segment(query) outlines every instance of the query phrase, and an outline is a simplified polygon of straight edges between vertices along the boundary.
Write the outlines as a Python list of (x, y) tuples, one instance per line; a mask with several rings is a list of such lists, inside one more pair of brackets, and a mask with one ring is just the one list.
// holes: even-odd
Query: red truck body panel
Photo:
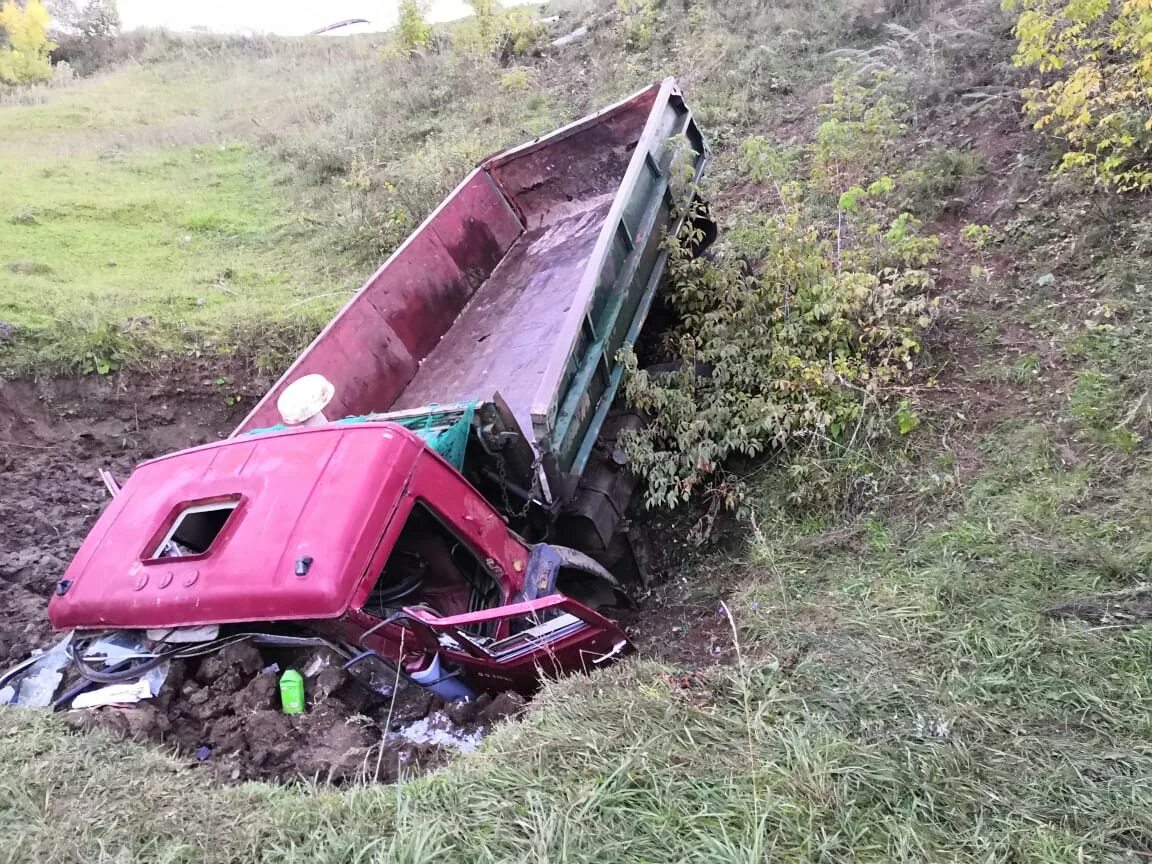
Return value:
[(285, 373), (236, 430), (240, 433), (280, 423), (276, 402), (285, 387), (306, 374), (320, 373), (337, 386), (325, 415), (335, 418), (489, 399), (498, 390), (526, 435), (532, 431), (532, 406), (559, 386), (546, 374), (572, 349), (561, 338), (571, 319), (584, 317), (579, 288), (589, 267), (600, 269), (593, 252), (601, 235), (611, 228), (605, 221), (662, 87), (656, 84), (618, 104), (538, 140), (491, 157), (476, 168), (374, 274)]
[[(65, 589), (50, 600), (49, 615), (54, 627), (86, 630), (174, 628), (210, 624), (253, 624), (257, 630), (277, 622), (299, 622), (309, 629), (373, 650), (416, 673), (437, 654), (479, 689), (533, 691), (541, 677), (590, 668), (630, 647), (619, 626), (562, 593), (522, 600), (532, 552), (484, 497), (417, 435), (393, 423), (367, 421), (244, 436), (170, 455), (140, 465), (96, 523), (60, 583)], [(417, 511), (430, 513), (482, 567), (497, 590), (490, 607), (442, 615), (419, 601), (387, 617), (369, 611), (371, 596)], [(180, 516), (194, 506), (236, 504), (204, 552), (173, 557), (158, 557)]]
[[(417, 436), (391, 423), (344, 424), (239, 438), (174, 454), (140, 465), (95, 524), (63, 578), (71, 583), (66, 593), (52, 598), (48, 612), (55, 628), (149, 628), (237, 622), (335, 618), (345, 614), (420, 457), (437, 459)], [(237, 496), (240, 501), (207, 553), (188, 557), (152, 558), (152, 551), (185, 505)], [(296, 576), (297, 559), (312, 558), (306, 575)]]

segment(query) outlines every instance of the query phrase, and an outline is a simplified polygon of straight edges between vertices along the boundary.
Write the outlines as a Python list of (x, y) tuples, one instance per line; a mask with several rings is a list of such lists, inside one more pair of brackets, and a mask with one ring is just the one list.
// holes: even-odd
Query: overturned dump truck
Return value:
[[(373, 276), (294, 363), (228, 439), (142, 463), (116, 492), (55, 589), (48, 611), (55, 628), (76, 631), (68, 650), (89, 681), (124, 681), (167, 657), (189, 656), (244, 637), (276, 645), (319, 642), (339, 650), (351, 671), (371, 681), (392, 670), (448, 698), (512, 689), (530, 693), (542, 677), (595, 668), (631, 649), (614, 618), (643, 571), (643, 556), (624, 516), (635, 483), (616, 444), (619, 433), (642, 420), (613, 406), (622, 375), (616, 353), (638, 337), (666, 269), (662, 239), (684, 219), (675, 197), (694, 188), (708, 158), (705, 143), (675, 82), (670, 79), (538, 140), (491, 157), (470, 174)], [(89, 647), (112, 631), (135, 633), (147, 647), (112, 671), (91, 665)]]

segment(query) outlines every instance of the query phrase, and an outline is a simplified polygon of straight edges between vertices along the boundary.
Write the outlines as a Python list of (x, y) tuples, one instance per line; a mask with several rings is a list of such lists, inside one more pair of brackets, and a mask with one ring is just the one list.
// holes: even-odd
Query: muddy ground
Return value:
[(436, 767), (457, 752), (474, 749), (493, 725), (524, 710), (524, 698), (512, 693), (447, 705), (424, 689), (399, 682), (393, 699), (369, 691), (340, 670), (341, 658), (323, 651), (283, 658), (284, 665), (303, 670), (316, 661), (321, 668), (306, 678), (307, 708), (303, 714), (289, 716), (282, 713), (278, 682), (280, 665), (251, 645), (240, 643), (201, 660), (173, 664), (158, 696), (133, 706), (67, 711), (64, 720), (77, 729), (99, 728), (175, 748), (199, 768), (225, 781), (262, 779), (286, 782), (305, 777), (335, 784), (356, 779), (389, 782)]
[[(316, 778), (333, 783), (360, 777), (388, 781), (439, 765), (459, 749), (470, 749), (496, 723), (523, 710), (523, 700), (510, 693), (464, 705), (445, 705), (420, 688), (400, 686), (393, 700), (372, 693), (342, 673), (330, 657), (277, 658), (241, 644), (206, 659), (173, 665), (160, 695), (135, 707), (66, 712), (69, 723), (78, 728), (100, 727), (176, 749), (192, 765), (224, 780)], [(49, 381), (0, 381), (0, 671), (54, 640), (46, 615), (46, 604), (54, 585), (109, 498), (98, 472), (108, 468), (121, 480), (142, 460), (226, 436), (271, 382), (203, 366), (179, 370)], [(690, 524), (664, 519), (651, 525), (661, 554), (656, 563), (661, 579), (627, 627), (643, 654), (686, 668), (727, 661), (732, 657), (730, 627), (720, 608), (718, 587), (683, 584), (676, 572), (694, 552), (683, 540)], [(308, 712), (291, 718), (280, 712), (275, 659), (322, 666), (307, 682)]]

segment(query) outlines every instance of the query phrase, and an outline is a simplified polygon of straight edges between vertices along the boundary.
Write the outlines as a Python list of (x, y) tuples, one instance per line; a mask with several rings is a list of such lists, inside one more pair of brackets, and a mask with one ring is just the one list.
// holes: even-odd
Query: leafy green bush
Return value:
[[(730, 505), (738, 491), (723, 481), (722, 464), (733, 455), (755, 456), (802, 442), (830, 443), (849, 450), (891, 426), (883, 409), (893, 385), (906, 379), (920, 346), (919, 335), (938, 311), (929, 269), (936, 256), (937, 238), (920, 234), (917, 219), (893, 207), (899, 191), (887, 175), (867, 184), (859, 166), (879, 161), (898, 125), (896, 108), (882, 99), (861, 110), (860, 94), (848, 83), (829, 108), (815, 144), (804, 152), (779, 153), (758, 137), (745, 143), (745, 167), (750, 176), (773, 186), (781, 205), (773, 212), (750, 216), (728, 234), (728, 247), (715, 259), (693, 256), (694, 232), (669, 240), (668, 298), (683, 323), (671, 336), (670, 353), (681, 371), (659, 377), (642, 370), (635, 355), (625, 356), (630, 374), (625, 388), (631, 403), (652, 416), (654, 422), (626, 444), (633, 465), (648, 479), (647, 503), (651, 506), (673, 506), (708, 488), (722, 488)], [(910, 431), (911, 405), (903, 403), (895, 419), (902, 432)]]
[(1065, 142), (1066, 149), (1059, 164), (1060, 169), (1086, 173), (1105, 185), (1122, 191), (1147, 189), (1152, 186), (1152, 5), (1147, 0), (1005, 0), (1005, 8), (1021, 10), (1015, 30), (1019, 41), (1015, 62), (1040, 74), (1024, 92), (1027, 112), (1035, 121), (1036, 128), (1048, 130)]
[[(759, 244), (760, 267), (754, 276), (741, 259), (726, 256), (720, 263), (690, 256), (685, 243), (673, 242), (670, 269), (671, 300), (685, 319), (676, 352), (685, 362), (680, 373), (660, 378), (638, 369), (635, 355), (629, 356), (628, 399), (654, 417), (653, 424), (628, 441), (629, 457), (648, 481), (648, 504), (675, 506), (715, 479), (723, 461), (735, 454), (754, 456), (801, 440), (861, 441), (878, 431), (885, 418), (875, 408), (885, 399), (888, 386), (904, 379), (920, 346), (916, 335), (933, 319), (937, 303), (929, 296), (933, 280), (924, 268), (934, 254), (933, 238), (918, 237), (910, 220), (900, 217), (885, 226), (874, 211), (855, 214), (851, 226), (871, 240), (867, 245), (836, 255), (834, 238), (826, 236), (810, 211), (800, 205), (786, 213), (764, 217), (751, 229)], [(702, 366), (711, 370), (705, 378), (694, 374)]]
[(28, 0), (23, 5), (10, 0), (6, 0), (0, 7), (0, 84), (25, 84), (45, 81), (53, 77), (49, 55), (54, 45), (48, 37), (50, 17), (41, 0)]
[(399, 7), (399, 17), (396, 33), (401, 49), (408, 53), (413, 53), (427, 49), (431, 45), (432, 37), (432, 29), (424, 18), (420, 3), (416, 0), (401, 0)]
[(537, 53), (547, 33), (547, 28), (536, 16), (532, 9), (525, 7), (506, 8), (495, 0), (467, 0), (475, 15), (458, 24), (454, 43), (468, 53), (492, 56), (504, 62)]
[(620, 22), (620, 30), (625, 46), (633, 50), (645, 50), (652, 44), (660, 28), (664, 0), (617, 0), (617, 10)]
[[(821, 122), (817, 129), (810, 167), (810, 180), (817, 188), (839, 194), (883, 167), (894, 141), (903, 128), (899, 115), (900, 107), (883, 89), (884, 78), (878, 75), (875, 83), (867, 86), (858, 75), (840, 76), (835, 80), (831, 100), (816, 110)], [(755, 138), (752, 150), (747, 150), (750, 166), (755, 172), (757, 156)]]
[(74, 0), (55, 0), (51, 4), (53, 34), (56, 45), (52, 53), (52, 61), (58, 68), (62, 63), (81, 75), (88, 75), (109, 64), (114, 56), (116, 42), (121, 28), (120, 16), (115, 0), (84, 0), (78, 3)]

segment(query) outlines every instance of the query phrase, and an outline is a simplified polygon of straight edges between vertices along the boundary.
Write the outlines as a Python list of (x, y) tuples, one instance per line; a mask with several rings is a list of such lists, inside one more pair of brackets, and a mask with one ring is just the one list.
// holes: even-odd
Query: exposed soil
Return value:
[(1152, 618), (1152, 585), (1139, 585), (1128, 589), (1070, 601), (1052, 606), (1046, 612), (1053, 617), (1080, 620), (1094, 625), (1110, 627), (1146, 625)]
[[(447, 705), (423, 689), (399, 682), (394, 698), (375, 693), (340, 670), (338, 659), (307, 652), (261, 651), (242, 643), (204, 659), (173, 663), (159, 695), (133, 706), (67, 711), (66, 720), (76, 728), (99, 728), (176, 749), (191, 765), (224, 781), (317, 779), (335, 783), (360, 778), (389, 782), (437, 766), (458, 750), (471, 748), (495, 723), (524, 709), (524, 699), (512, 693)], [(55, 640), (45, 613), (48, 596), (109, 497), (98, 472), (107, 468), (122, 481), (139, 461), (227, 436), (268, 383), (194, 364), (179, 371), (46, 381), (0, 381), (0, 538), (0, 671)], [(671, 577), (696, 551), (690, 530), (703, 514), (688, 514), (652, 524), (659, 582), (627, 627), (643, 654), (682, 667), (728, 662), (732, 655), (731, 629), (720, 605), (722, 578), (713, 585), (686, 585)], [(280, 710), (277, 668), (305, 669), (318, 659), (321, 668), (306, 680), (307, 711), (290, 717)]]
[[(723, 602), (738, 574), (724, 567), (729, 546), (738, 535), (725, 521), (730, 516), (709, 511), (705, 506), (693, 505), (670, 513), (648, 514), (644, 524), (651, 548), (652, 586), (641, 602), (641, 607), (625, 628), (640, 654), (681, 669), (731, 663), (736, 659), (732, 626)], [(704, 554), (716, 567), (696, 566)], [(684, 572), (694, 573), (691, 579), (682, 578)]]
[[(447, 705), (424, 689), (399, 681), (394, 699), (372, 692), (340, 669), (341, 659), (325, 650), (265, 653), (243, 642), (200, 660), (173, 664), (158, 696), (134, 706), (68, 711), (65, 720), (78, 729), (104, 728), (139, 740), (174, 746), (199, 768), (226, 782), (253, 779), (288, 781), (309, 778), (336, 784), (355, 779), (390, 782), (439, 766), (454, 752), (473, 748), (494, 724), (523, 710), (524, 699), (513, 693)], [(287, 715), (281, 710), (278, 680), (283, 665), (306, 670), (315, 663), (319, 668), (306, 678), (307, 707), (303, 714)]]

